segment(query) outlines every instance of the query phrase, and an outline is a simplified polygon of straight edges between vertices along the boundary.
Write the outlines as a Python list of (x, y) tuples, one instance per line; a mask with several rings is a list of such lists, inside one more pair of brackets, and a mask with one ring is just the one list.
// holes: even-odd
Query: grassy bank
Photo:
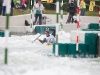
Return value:
[[(26, 14), (30, 14), (30, 10), (28, 10), (28, 9), (23, 12), (22, 11), (21, 9), (14, 9), (14, 15), (21, 15)], [(94, 12), (86, 11), (85, 16), (98, 16), (98, 12), (92, 11)], [(54, 10), (45, 10), (45, 14), (56, 14), (56, 11)], [(67, 13), (66, 11), (63, 12), (65, 16)]]

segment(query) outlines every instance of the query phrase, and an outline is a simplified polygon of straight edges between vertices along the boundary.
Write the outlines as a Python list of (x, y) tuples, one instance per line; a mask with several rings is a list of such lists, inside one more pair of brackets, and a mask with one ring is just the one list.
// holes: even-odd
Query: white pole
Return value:
[(99, 7), (99, 29), (100, 27), (100, 5)]
[(32, 0), (30, 0), (31, 4), (30, 9), (31, 10), (30, 17), (30, 32), (32, 32), (32, 24), (33, 26), (32, 22), (33, 18), (32, 20)]
[(59, 0), (57, 0), (56, 5), (56, 24), (57, 22), (56, 27), (56, 43), (55, 52), (55, 56), (58, 56), (58, 32), (59, 20)]
[(77, 30), (76, 43), (76, 51), (78, 51), (78, 46), (79, 42), (78, 44), (79, 40), (79, 33), (78, 33), (80, 29), (80, 21), (79, 23), (80, 19), (79, 21), (80, 17), (80, 8), (79, 10), (80, 5), (79, 4), (80, 0), (77, 1), (77, 7), (78, 5), (77, 10)]
[(63, 26), (63, 0), (60, 0), (61, 4), (60, 2), (60, 30), (62, 30)]
[[(6, 21), (5, 32), (5, 52), (4, 63), (6, 64), (5, 67), (5, 75), (9, 74), (7, 72), (8, 57), (8, 44), (9, 32), (9, 22), (10, 12), (11, 4), (11, 0), (6, 0)], [(4, 1), (5, 1), (5, 0), (4, 0)]]

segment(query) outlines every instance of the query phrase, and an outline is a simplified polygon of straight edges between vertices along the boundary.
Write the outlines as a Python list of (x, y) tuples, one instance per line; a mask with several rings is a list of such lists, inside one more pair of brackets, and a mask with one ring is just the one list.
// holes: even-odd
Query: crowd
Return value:
[[(27, 0), (11, 0), (11, 9), (10, 16), (14, 15), (13, 14), (13, 10), (14, 8), (18, 9), (22, 9), (22, 12), (26, 9), (27, 5)], [(0, 15), (1, 15), (5, 16), (6, 10), (6, 0), (0, 0)]]
[(20, 9), (26, 9), (27, 5), (27, 1), (25, 0), (14, 0), (14, 2), (15, 8)]

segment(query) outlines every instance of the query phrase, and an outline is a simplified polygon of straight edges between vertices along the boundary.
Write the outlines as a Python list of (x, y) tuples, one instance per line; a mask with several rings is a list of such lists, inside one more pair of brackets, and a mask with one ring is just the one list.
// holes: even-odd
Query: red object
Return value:
[(77, 35), (76, 39), (76, 43), (78, 43), (78, 41), (79, 37)]
[(100, 24), (100, 19), (99, 22)]
[(100, 8), (99, 6), (99, 10), (100, 12)]
[(79, 7), (77, 7), (77, 13), (78, 15), (80, 10)]
[[(99, 16), (100, 18), (100, 13)], [(99, 12), (100, 12), (100, 11), (99, 10)]]

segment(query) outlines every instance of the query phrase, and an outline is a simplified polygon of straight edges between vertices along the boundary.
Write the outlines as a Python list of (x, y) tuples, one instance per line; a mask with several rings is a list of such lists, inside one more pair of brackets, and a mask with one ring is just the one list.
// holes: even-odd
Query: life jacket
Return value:
[(55, 41), (55, 37), (53, 35), (49, 35), (51, 36), (46, 37), (46, 41), (49, 42), (54, 43)]

